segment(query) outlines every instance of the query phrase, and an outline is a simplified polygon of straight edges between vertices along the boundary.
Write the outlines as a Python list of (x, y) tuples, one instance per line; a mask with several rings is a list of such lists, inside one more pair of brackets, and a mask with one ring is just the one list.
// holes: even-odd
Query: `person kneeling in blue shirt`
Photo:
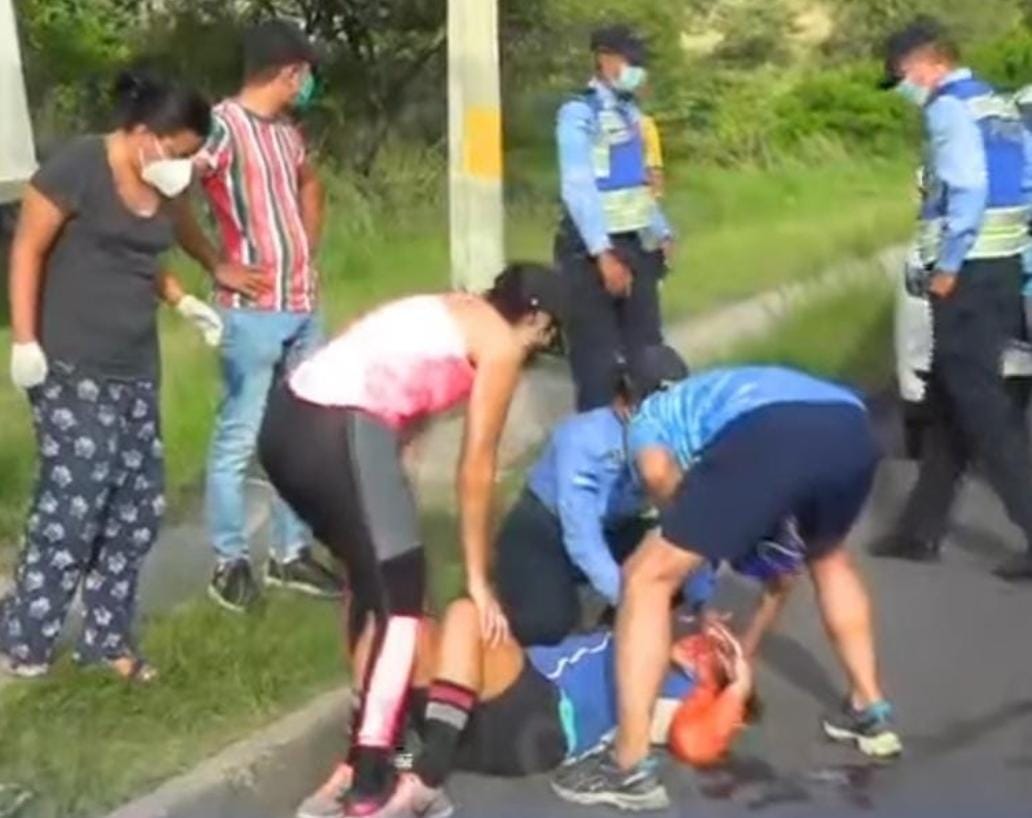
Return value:
[[(613, 610), (620, 600), (621, 566), (656, 523), (644, 486), (627, 454), (628, 422), (637, 406), (649, 395), (688, 376), (687, 367), (673, 348), (653, 345), (630, 362), (617, 361), (614, 370), (617, 397), (612, 406), (573, 415), (559, 424), (532, 470), (523, 493), (503, 521), (495, 546), (495, 582), (514, 637), (523, 645), (554, 645), (578, 628), (582, 617), (578, 586), (589, 585)], [(764, 633), (770, 628), (784, 604), (794, 580), (804, 567), (803, 547), (793, 520), (784, 520), (764, 535), (751, 552), (729, 563), (731, 570), (764, 586), (760, 604), (740, 635), (742, 647), (749, 662), (754, 660)], [(679, 594), (680, 600), (697, 613), (714, 595), (718, 560), (689, 576)]]
[[(556, 644), (576, 628), (582, 615), (577, 586), (587, 583), (615, 608), (620, 596), (620, 566), (655, 523), (647, 518), (649, 504), (646, 492), (629, 465), (626, 450), (627, 421), (636, 404), (665, 383), (680, 381), (689, 373), (685, 364), (673, 348), (653, 345), (630, 361), (614, 361), (615, 400), (612, 405), (572, 415), (558, 424), (532, 470), (522, 494), (504, 519), (495, 543), (495, 583), (513, 635), (522, 644)], [(713, 578), (707, 573), (694, 581), (695, 587), (686, 589), (686, 596), (696, 602), (709, 597)]]

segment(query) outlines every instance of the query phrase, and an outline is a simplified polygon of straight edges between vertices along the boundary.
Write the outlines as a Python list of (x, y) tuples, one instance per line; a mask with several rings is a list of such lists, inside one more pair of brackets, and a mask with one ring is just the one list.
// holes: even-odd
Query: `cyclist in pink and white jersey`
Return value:
[(374, 815), (392, 794), (394, 783), (391, 757), (403, 719), (425, 591), (425, 562), (415, 502), (402, 468), (402, 447), (422, 421), (468, 402), (457, 483), (467, 593), (479, 610), (483, 638), (496, 645), (508, 636), (508, 624), (489, 582), (490, 514), (499, 440), (522, 367), (534, 354), (555, 342), (564, 302), (562, 279), (550, 268), (535, 264), (508, 265), (484, 296), (460, 293), (412, 296), (391, 302), (364, 316), (300, 365), (271, 391), (259, 443), (260, 459), (278, 492), (347, 568), (354, 593), (349, 620), (351, 646), (371, 650), (354, 725), (350, 762), (357, 776), (344, 811), (348, 815)]

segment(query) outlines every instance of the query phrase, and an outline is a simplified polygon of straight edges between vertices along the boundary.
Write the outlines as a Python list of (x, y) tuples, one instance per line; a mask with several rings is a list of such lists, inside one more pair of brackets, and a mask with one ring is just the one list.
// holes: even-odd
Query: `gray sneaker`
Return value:
[(553, 777), (552, 788), (563, 799), (582, 806), (609, 806), (630, 811), (646, 811), (667, 809), (670, 805), (670, 799), (664, 786), (658, 777), (658, 761), (651, 755), (630, 770), (623, 770), (618, 767), (610, 751), (588, 754), (560, 768)]
[(860, 751), (869, 757), (881, 759), (893, 758), (901, 754), (903, 749), (902, 743), (894, 727), (893, 712), (891, 705), (884, 701), (876, 703), (863, 710), (855, 710), (847, 700), (839, 712), (826, 714), (822, 720), (822, 726), (825, 733), (829, 738), (835, 741), (855, 744)]

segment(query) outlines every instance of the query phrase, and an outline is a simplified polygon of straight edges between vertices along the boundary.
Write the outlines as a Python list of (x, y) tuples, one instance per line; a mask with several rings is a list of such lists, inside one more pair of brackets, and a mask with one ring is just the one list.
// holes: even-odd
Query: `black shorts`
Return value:
[(784, 403), (760, 408), (734, 421), (717, 436), (686, 475), (669, 505), (662, 511), (660, 521), (664, 537), (673, 544), (715, 560), (734, 560), (744, 555), (789, 516), (795, 516), (810, 559), (836, 547), (850, 530), (868, 497), (879, 454), (865, 410), (848, 404)]
[(516, 682), (500, 696), (478, 705), (473, 712), (460, 741), (455, 767), (464, 771), (493, 776), (519, 777), (546, 772), (558, 767), (566, 756), (567, 744), (559, 713), (560, 696), (556, 686), (549, 681), (525, 658), (523, 668)]

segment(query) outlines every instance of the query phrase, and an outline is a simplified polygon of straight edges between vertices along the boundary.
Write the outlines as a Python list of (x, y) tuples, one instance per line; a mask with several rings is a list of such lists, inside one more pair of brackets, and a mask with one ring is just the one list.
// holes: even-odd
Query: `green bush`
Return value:
[(897, 95), (887, 94), (876, 87), (878, 72), (873, 66), (861, 66), (809, 72), (774, 102), (774, 141), (781, 147), (791, 148), (816, 136), (841, 140), (847, 147), (881, 155), (897, 154), (917, 137), (918, 118), (911, 113)]
[(1015, 90), (1032, 82), (1032, 27), (1023, 26), (1001, 39), (974, 49), (970, 55), (970, 63), (986, 80), (997, 85), (1002, 89)]

